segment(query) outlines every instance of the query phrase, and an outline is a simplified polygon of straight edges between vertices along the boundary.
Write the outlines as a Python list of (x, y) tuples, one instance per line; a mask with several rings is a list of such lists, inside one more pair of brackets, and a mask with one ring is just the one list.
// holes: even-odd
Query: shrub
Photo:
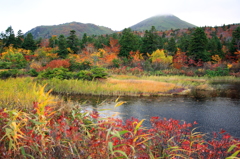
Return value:
[(39, 73), (38, 78), (44, 78), (49, 79), (53, 78), (62, 79), (69, 79), (73, 77), (73, 74), (72, 73), (68, 71), (68, 69), (61, 67), (60, 68), (48, 69), (45, 70)]
[(51, 61), (45, 66), (39, 69), (41, 71), (47, 69), (51, 69), (63, 67), (64, 68), (69, 68), (70, 67), (70, 63), (69, 60), (57, 59), (58, 60), (53, 60)]
[(33, 77), (37, 77), (39, 73), (35, 70), (37, 69), (30, 69), (28, 72), (29, 75)]
[(79, 71), (76, 75), (77, 80), (78, 79), (87, 80), (92, 80), (93, 79), (93, 75), (91, 71), (87, 70), (83, 70)]
[(90, 70), (92, 73), (92, 75), (94, 79), (97, 78), (107, 78), (105, 77), (109, 74), (106, 73), (106, 69), (99, 67), (95, 67)]
[(118, 59), (114, 59), (112, 60), (113, 66), (113, 67), (118, 68), (120, 67), (121, 63), (122, 62)]
[[(11, 62), (11, 63), (10, 68), (14, 69), (18, 68), (17, 69), (23, 68), (27, 66), (27, 62), (23, 55), (24, 51), (20, 49), (16, 49), (11, 46), (12, 47), (7, 48), (6, 52), (3, 52), (2, 55), (1, 59), (6, 62)], [(9, 65), (10, 63), (5, 63)]]
[(70, 65), (69, 69), (72, 71), (87, 70), (91, 69), (91, 64), (92, 66), (91, 62), (87, 61), (84, 61), (80, 63), (78, 62), (76, 62), (73, 60), (70, 61)]
[(205, 71), (207, 76), (211, 77), (220, 76), (225, 76), (229, 75), (229, 69), (227, 68), (223, 68), (217, 67), (217, 69), (215, 70), (207, 70)]
[(12, 62), (0, 61), (0, 68), (3, 69), (10, 69), (12, 65)]
[(23, 72), (16, 69), (11, 69), (13, 70), (1, 71), (0, 74), (0, 78), (2, 79), (6, 79), (11, 77), (15, 77), (14, 78), (20, 75), (21, 75), (25, 74)]

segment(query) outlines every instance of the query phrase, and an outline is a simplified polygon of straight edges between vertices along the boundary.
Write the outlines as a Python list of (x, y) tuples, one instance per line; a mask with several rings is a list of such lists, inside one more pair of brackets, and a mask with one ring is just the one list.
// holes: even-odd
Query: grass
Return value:
[[(240, 82), (240, 78), (230, 76), (224, 77), (197, 77), (175, 76), (140, 76), (142, 77), (127, 75), (112, 75), (111, 78), (94, 81), (72, 80), (66, 80), (52, 79), (48, 80), (38, 81), (41, 85), (47, 84), (46, 89), (47, 90), (53, 89), (53, 92), (60, 93), (79, 94), (92, 95), (129, 96), (163, 96), (175, 94), (185, 94), (189, 92), (183, 90), (192, 90), (196, 89), (207, 90), (213, 90), (210, 85), (211, 83), (226, 82)], [(0, 80), (0, 107), (11, 107), (11, 105), (19, 106), (20, 107), (24, 106), (26, 108), (31, 106), (33, 101), (38, 97), (33, 92), (34, 86), (36, 82), (31, 78), (10, 78), (6, 80)]]
[(183, 87), (171, 83), (161, 82), (150, 80), (124, 80), (109, 78), (109, 79), (98, 81), (93, 81), (71, 80), (63, 80), (55, 79), (47, 80), (43, 81), (43, 84), (48, 83), (48, 88), (53, 88), (53, 91), (59, 93), (83, 94), (96, 95), (113, 95), (120, 96), (118, 95), (135, 96), (140, 96), (161, 95), (170, 95), (173, 93), (170, 91), (177, 89), (183, 89)]
[(176, 84), (181, 86), (190, 88), (205, 84), (209, 84), (219, 82), (231, 82), (240, 82), (240, 78), (232, 76), (226, 76), (210, 77), (212, 78), (205, 76), (207, 77), (201, 77), (193, 76), (195, 77), (187, 76), (174, 75), (168, 76), (143, 76), (137, 77), (139, 76), (125, 75), (113, 75), (112, 77), (116, 79), (126, 79), (145, 80), (151, 80), (160, 82), (164, 82)]
[(32, 107), (32, 102), (36, 99), (36, 95), (33, 92), (34, 84), (30, 78), (19, 78), (13, 79), (15, 78), (8, 78), (10, 79), (0, 81), (0, 94), (1, 92), (0, 99), (0, 107), (6, 107), (11, 108), (12, 106), (21, 108)]

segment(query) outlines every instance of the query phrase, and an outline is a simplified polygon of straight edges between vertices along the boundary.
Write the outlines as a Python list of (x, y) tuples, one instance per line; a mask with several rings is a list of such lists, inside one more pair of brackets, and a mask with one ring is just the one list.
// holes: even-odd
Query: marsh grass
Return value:
[[(36, 93), (35, 88), (36, 90), (39, 86), (34, 82), (32, 78), (10, 78), (6, 80), (0, 80), (0, 108), (6, 108), (11, 109), (15, 108), (26, 109), (32, 108), (33, 102), (37, 100), (39, 95), (39, 94)], [(56, 98), (58, 97), (53, 97)]]
[(113, 78), (118, 79), (128, 79), (147, 80), (151, 80), (160, 82), (164, 82), (171, 83), (185, 87), (191, 88), (194, 87), (201, 85), (206, 85), (213, 83), (229, 83), (240, 82), (240, 78), (232, 76), (225, 76), (211, 77), (203, 76), (204, 77), (193, 76), (195, 77), (177, 75), (165, 76), (140, 76), (122, 75), (112, 75)]
[(41, 84), (48, 83), (48, 89), (53, 88), (53, 91), (59, 93), (83, 94), (94, 95), (113, 95), (120, 96), (118, 95), (135, 96), (144, 96), (157, 95), (161, 95), (172, 94), (168, 92), (175, 89), (183, 88), (175, 84), (150, 80), (135, 80), (129, 79), (123, 80), (110, 78), (104, 80), (98, 81), (94, 81), (72, 80), (64, 80), (54, 79), (42, 81), (43, 83)]

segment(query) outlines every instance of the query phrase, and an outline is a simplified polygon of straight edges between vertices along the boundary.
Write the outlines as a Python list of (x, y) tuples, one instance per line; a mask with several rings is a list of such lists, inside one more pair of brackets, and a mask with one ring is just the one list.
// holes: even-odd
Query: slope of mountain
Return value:
[(152, 26), (155, 26), (156, 30), (161, 31), (173, 29), (179, 29), (186, 28), (197, 27), (194, 25), (184, 21), (173, 15), (158, 15), (144, 20), (130, 27), (133, 30), (137, 31), (141, 31), (150, 30)]
[(101, 26), (98, 26), (94, 24), (87, 23), (87, 24), (76, 22), (72, 22), (70, 23), (66, 23), (58, 25), (46, 26), (39, 26), (32, 29), (25, 34), (32, 33), (32, 34), (34, 38), (35, 39), (42, 37), (40, 38), (49, 38), (53, 35), (57, 35), (58, 36), (62, 34), (67, 37), (69, 34), (71, 30), (75, 30), (78, 37), (80, 37), (85, 33), (87, 33), (87, 35), (93, 35), (110, 34), (114, 32), (114, 31), (109, 28)]

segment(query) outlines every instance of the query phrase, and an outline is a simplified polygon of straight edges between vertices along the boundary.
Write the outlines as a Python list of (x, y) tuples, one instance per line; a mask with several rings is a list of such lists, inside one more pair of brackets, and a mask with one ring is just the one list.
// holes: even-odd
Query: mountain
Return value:
[(177, 29), (188, 28), (197, 27), (194, 25), (184, 21), (173, 15), (159, 15), (157, 16), (151, 17), (140, 22), (130, 27), (133, 30), (137, 31), (141, 31), (150, 30), (152, 26), (155, 26), (156, 30), (161, 31), (173, 29)]
[(58, 25), (46, 26), (39, 26), (32, 29), (24, 34), (26, 35), (31, 32), (34, 38), (34, 39), (41, 38), (49, 38), (53, 35), (57, 35), (58, 36), (62, 34), (66, 37), (70, 35), (69, 34), (71, 30), (75, 30), (78, 37), (80, 37), (85, 33), (87, 33), (87, 35), (95, 35), (110, 34), (115, 32), (109, 28), (101, 26), (98, 26), (94, 24), (87, 23), (87, 24), (76, 22), (72, 22), (70, 23), (66, 23)]

